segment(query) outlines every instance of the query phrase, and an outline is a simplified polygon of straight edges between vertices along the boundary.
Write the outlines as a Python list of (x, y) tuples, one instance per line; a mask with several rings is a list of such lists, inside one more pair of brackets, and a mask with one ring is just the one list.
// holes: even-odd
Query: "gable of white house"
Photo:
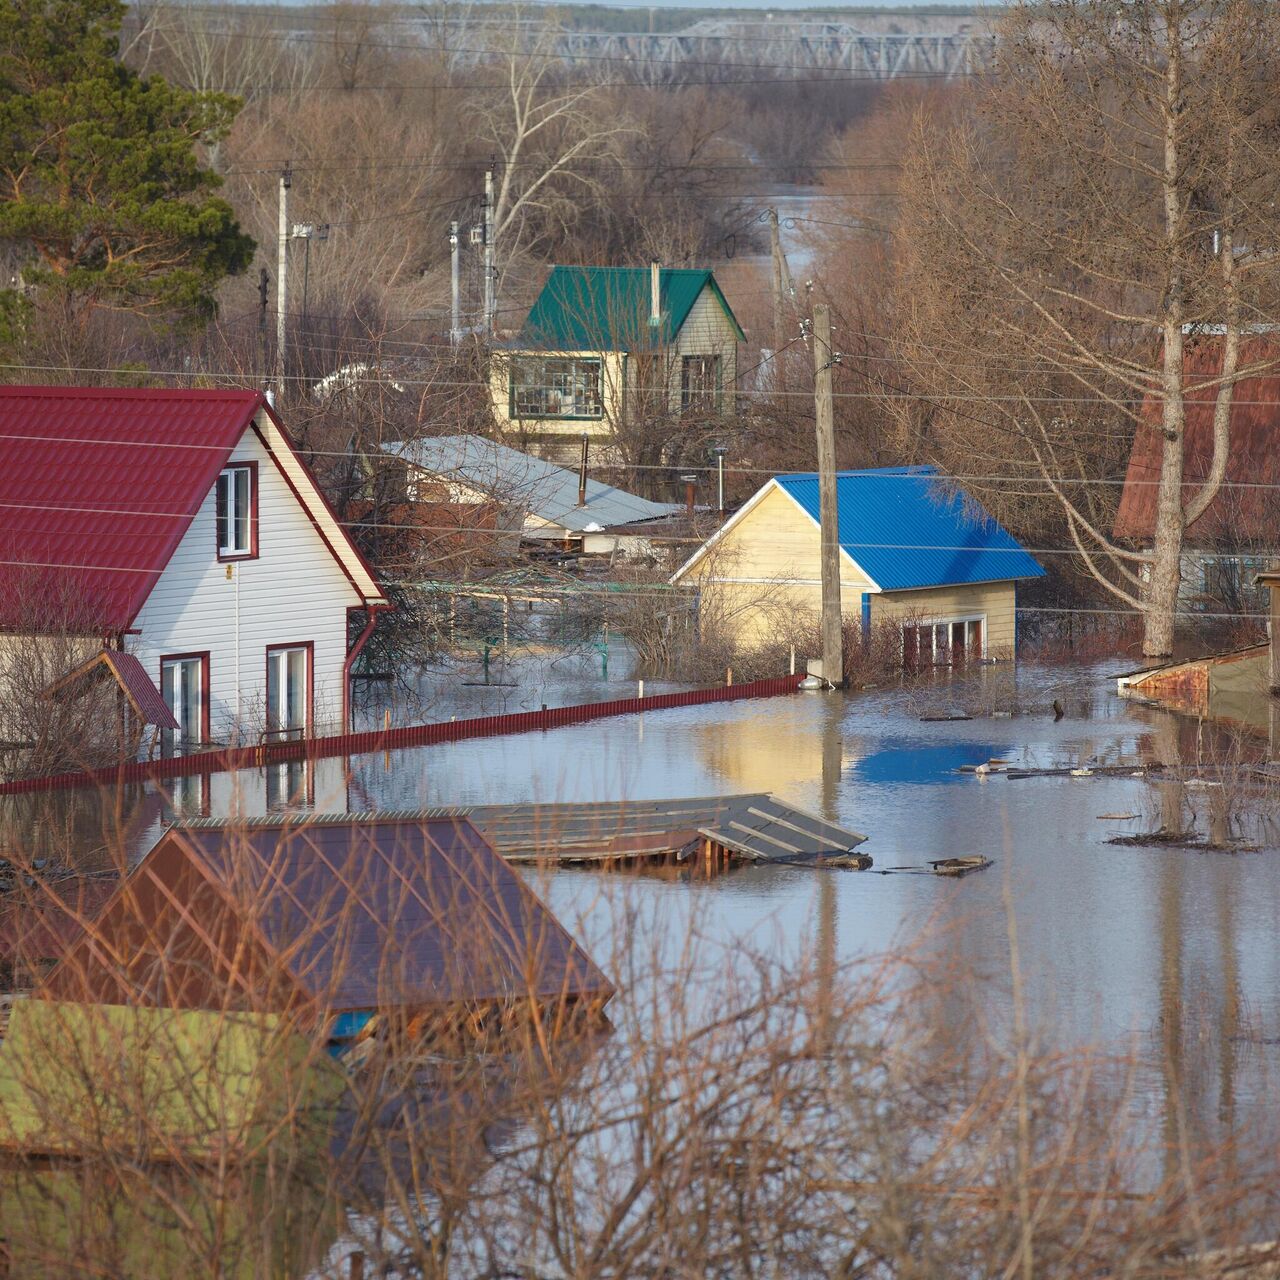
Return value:
[[(256, 463), (258, 529), (256, 558), (219, 561), (216, 542), (216, 485), (211, 489), (134, 622), (135, 635), (130, 643), (158, 687), (162, 685), (161, 661), (167, 657), (208, 654), (210, 729), (214, 742), (256, 742), (266, 724), (267, 651), (271, 646), (309, 646), (312, 654), (312, 728), (317, 733), (341, 728), (344, 665), (347, 653), (347, 611), (365, 602), (329, 546), (348, 551), (343, 533), (330, 513), (304, 508), (277, 465), (277, 458), (301, 492), (314, 491), (303, 470), (282, 445), (269, 451), (251, 428), (232, 452), (227, 464)], [(280, 440), (268, 422), (263, 435)], [(330, 546), (320, 537), (327, 521)]]

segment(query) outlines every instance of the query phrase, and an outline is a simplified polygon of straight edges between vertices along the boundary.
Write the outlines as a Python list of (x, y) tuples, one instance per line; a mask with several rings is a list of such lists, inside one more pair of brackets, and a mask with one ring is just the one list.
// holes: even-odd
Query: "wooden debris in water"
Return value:
[(881, 868), (877, 869), (880, 874), (909, 874), (945, 876), (955, 878), (985, 869), (993, 864), (993, 860), (981, 855), (967, 855), (927, 861), (924, 865), (909, 865)]
[(992, 860), (982, 855), (970, 855), (945, 859), (933, 860), (928, 863), (936, 875), (958, 877), (985, 869), (993, 864)]

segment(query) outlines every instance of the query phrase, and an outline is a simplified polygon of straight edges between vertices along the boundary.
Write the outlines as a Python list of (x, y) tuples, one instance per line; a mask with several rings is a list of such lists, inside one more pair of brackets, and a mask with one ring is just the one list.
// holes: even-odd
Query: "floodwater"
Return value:
[[(1133, 1052), (1140, 1065), (1133, 1084), (1135, 1114), (1161, 1125), (1173, 1081), (1178, 1081), (1189, 1118), (1207, 1138), (1236, 1130), (1270, 1134), (1277, 1128), (1268, 1099), (1280, 1061), (1280, 836), (1260, 799), (1245, 803), (1230, 788), (1170, 786), (1135, 776), (982, 777), (956, 771), (995, 758), (1030, 767), (1116, 767), (1156, 761), (1217, 766), (1241, 758), (1265, 759), (1265, 744), (1117, 698), (1107, 667), (1083, 668), (987, 667), (933, 686), (847, 695), (809, 694), (656, 712), (551, 731), (316, 763), (314, 776), (298, 768), (182, 783), (177, 801), (220, 815), (287, 804), (291, 795), (320, 812), (503, 802), (672, 797), (764, 791), (864, 834), (876, 871), (747, 868), (707, 881), (561, 869), (540, 875), (538, 888), (599, 957), (611, 954), (609, 894), (621, 885), (646, 918), (668, 921), (676, 938), (696, 913), (699, 931), (731, 953), (739, 946), (852, 961), (911, 944), (973, 973), (945, 1015), (951, 1024), (998, 1037), (1008, 1025), (1010, 1008), (1010, 920), (1015, 920), (1028, 1017), (1039, 1048)], [(103, 798), (79, 793), (10, 804), (9, 831), (39, 823), (36, 844), (71, 839), (90, 855), (110, 842)], [(1172, 804), (1204, 830), (1228, 828), (1257, 848), (1249, 853), (1110, 845), (1108, 838), (1168, 824)], [(110, 799), (126, 817), (124, 840), (134, 857), (148, 846), (169, 811), (168, 798), (140, 792)], [(995, 866), (959, 881), (880, 871), (959, 854), (986, 854)], [(573, 672), (562, 671), (556, 699), (517, 686), (501, 696), (516, 704), (576, 701)], [(921, 716), (955, 707), (973, 713), (969, 720), (923, 721)], [(599, 679), (588, 663), (579, 673), (586, 689)], [(468, 689), (464, 702), (473, 715), (482, 697)]]

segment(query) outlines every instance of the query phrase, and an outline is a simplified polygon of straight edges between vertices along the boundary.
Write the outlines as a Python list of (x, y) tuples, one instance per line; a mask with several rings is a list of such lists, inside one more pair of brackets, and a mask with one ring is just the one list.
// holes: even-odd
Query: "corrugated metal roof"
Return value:
[[(672, 514), (683, 509), (679, 504), (655, 502), (588, 478), (585, 506), (578, 507), (578, 473), (476, 435), (449, 435), (383, 445), (384, 450), (436, 476), (457, 481), (564, 530), (582, 532), (592, 525), (608, 528)], [(528, 527), (525, 534), (531, 537), (555, 537), (557, 531)]]
[(132, 654), (111, 650), (105, 649), (61, 678), (44, 691), (44, 697), (62, 698), (74, 693), (77, 685), (109, 673), (118, 683), (129, 699), (142, 722), (162, 729), (177, 730), (181, 727), (138, 658)]
[[(1237, 382), (1230, 414), (1230, 442), (1225, 485), (1198, 520), (1187, 530), (1190, 544), (1260, 545), (1272, 549), (1280, 542), (1273, 486), (1280, 485), (1280, 372), (1273, 371)], [(1213, 420), (1218, 386), (1197, 386), (1221, 376), (1223, 349), (1221, 337), (1203, 337), (1187, 343), (1183, 363), (1186, 391), (1183, 502), (1190, 501), (1210, 472), (1213, 452)], [(1144, 400), (1114, 526), (1114, 537), (1147, 541), (1153, 536), (1163, 446), (1159, 428), (1163, 402), (1155, 395)], [(1239, 363), (1242, 368), (1280, 359), (1280, 344), (1274, 336), (1242, 340)]]
[[(971, 499), (945, 482), (934, 467), (902, 467), (837, 473), (838, 526), (841, 547), (883, 591), (1039, 577), (1045, 571), (1017, 541)], [(817, 474), (789, 474), (775, 480), (817, 522), (820, 510)]]
[(261, 392), (246, 390), (175, 390), (0, 386), (0, 626), (22, 627), (59, 613), (88, 630), (129, 626), (178, 544), (228, 456), (264, 402)]
[(514, 862), (606, 860), (641, 849), (644, 841), (651, 853), (680, 847), (692, 831), (733, 849), (745, 858), (767, 861), (803, 859), (850, 851), (867, 838), (788, 805), (766, 793), (697, 798), (474, 806), (462, 811), (501, 855)]
[[(691, 834), (702, 834), (736, 849), (742, 856), (766, 861), (791, 860), (849, 851), (868, 838), (789, 805), (764, 792), (744, 794), (652, 800), (612, 800), (581, 802), (535, 802), (349, 814), (307, 814), (308, 827), (377, 822), (414, 823), (452, 817), (467, 819), (498, 854), (512, 862), (563, 861), (599, 861), (625, 855), (632, 848), (655, 853), (678, 849)], [(236, 819), (194, 819), (182, 824), (185, 830), (220, 831), (237, 829)], [(255, 819), (255, 825), (280, 828), (298, 820), (296, 814)]]
[[(465, 818), (380, 819), (319, 822), (178, 825), (164, 834), (101, 914), (92, 933), (76, 941), (45, 982), (44, 993), (63, 999), (98, 999), (222, 1008), (232, 996), (216, 975), (233, 972), (248, 990), (237, 999), (255, 1007), (288, 1007), (298, 999), (327, 1016), (349, 1010), (447, 1005), (462, 1001), (530, 997), (609, 997), (612, 985), (549, 911)], [(262, 960), (218, 956), (193, 977), (167, 972), (159, 957), (191, 950), (186, 917), (165, 917), (152, 904), (181, 900), (204, 935), (237, 952), (245, 939), (257, 939)], [(119, 968), (111, 968), (106, 954), (131, 957)]]
[(710, 270), (661, 268), (660, 278), (661, 325), (651, 326), (651, 273), (649, 268), (577, 266), (555, 266), (529, 313), (521, 332), (523, 342), (543, 349), (574, 351), (621, 350), (628, 351), (672, 343), (704, 288), (711, 287), (742, 341), (745, 337)]

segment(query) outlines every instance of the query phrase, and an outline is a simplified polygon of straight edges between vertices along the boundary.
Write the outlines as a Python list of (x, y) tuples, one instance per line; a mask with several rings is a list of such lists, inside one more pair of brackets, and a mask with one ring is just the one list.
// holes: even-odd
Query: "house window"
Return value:
[(310, 731), (312, 716), (312, 644), (270, 647), (267, 652), (267, 733), (269, 738), (301, 738)]
[(515, 418), (599, 418), (603, 416), (601, 393), (601, 362), (597, 359), (571, 358), (521, 358), (512, 360), (510, 380), (510, 415)]
[(1211, 557), (1205, 560), (1203, 568), (1203, 591), (1206, 607), (1210, 609), (1220, 607), (1226, 610), (1244, 610), (1265, 612), (1267, 607), (1266, 588), (1254, 586), (1256, 575), (1267, 570), (1271, 562), (1267, 557), (1242, 556), (1238, 557)]
[(162, 745), (167, 754), (175, 754), (206, 741), (209, 736), (209, 659), (207, 653), (161, 658), (161, 694), (179, 726), (178, 731), (164, 730)]
[(257, 555), (257, 487), (256, 464), (250, 463), (227, 467), (219, 474), (216, 489), (216, 518), (218, 559), (250, 558)]
[(902, 627), (903, 665), (907, 671), (921, 671), (937, 666), (958, 666), (984, 657), (984, 620), (979, 617), (918, 624), (907, 624)]
[(717, 355), (687, 355), (682, 358), (681, 379), (681, 404), (684, 411), (711, 411), (720, 408), (722, 385), (721, 357)]

